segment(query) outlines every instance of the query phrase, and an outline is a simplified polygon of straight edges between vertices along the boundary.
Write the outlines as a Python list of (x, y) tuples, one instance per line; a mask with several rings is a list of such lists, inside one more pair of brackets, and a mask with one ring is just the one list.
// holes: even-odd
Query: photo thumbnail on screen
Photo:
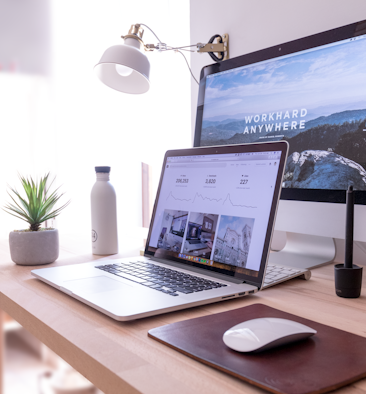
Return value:
[(180, 252), (182, 246), (184, 233), (187, 225), (188, 213), (187, 211), (173, 210), (168, 210), (168, 209), (164, 211), (157, 247), (162, 249), (169, 250), (176, 252)]
[(244, 268), (246, 267), (255, 219), (222, 215), (219, 224), (218, 232), (214, 247), (214, 253), (213, 260), (216, 262), (227, 264)]
[(213, 246), (219, 215), (205, 213), (191, 212), (189, 218), (186, 236), (184, 243), (183, 252), (187, 254), (210, 259), (211, 257)]

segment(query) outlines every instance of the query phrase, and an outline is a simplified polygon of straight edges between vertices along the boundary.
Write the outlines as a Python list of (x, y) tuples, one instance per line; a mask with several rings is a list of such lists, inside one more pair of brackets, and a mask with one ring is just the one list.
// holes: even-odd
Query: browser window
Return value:
[(257, 152), (168, 157), (166, 162), (149, 243), (149, 251), (160, 257), (174, 257), (182, 260), (229, 270), (236, 270), (245, 274), (255, 275), (259, 270), (278, 170), (281, 151)]

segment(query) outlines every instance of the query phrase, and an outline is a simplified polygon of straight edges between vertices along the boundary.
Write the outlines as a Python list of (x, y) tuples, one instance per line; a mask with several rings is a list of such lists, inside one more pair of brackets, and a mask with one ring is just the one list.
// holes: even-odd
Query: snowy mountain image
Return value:
[(366, 154), (366, 38), (352, 40), (345, 40), (336, 44), (317, 48), (252, 64), (221, 73), (208, 75), (206, 79), (200, 146), (236, 144), (285, 140), (289, 143), (289, 159), (283, 187), (322, 189), (347, 189), (348, 185), (353, 184), (356, 190), (366, 190), (365, 178)]

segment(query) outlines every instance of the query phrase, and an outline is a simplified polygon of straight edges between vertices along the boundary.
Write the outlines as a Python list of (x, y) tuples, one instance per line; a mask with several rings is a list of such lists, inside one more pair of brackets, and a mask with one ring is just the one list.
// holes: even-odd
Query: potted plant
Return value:
[(63, 194), (57, 194), (58, 188), (50, 194), (50, 191), (54, 178), (49, 187), (46, 186), (50, 174), (47, 174), (38, 181), (34, 181), (31, 177), (29, 179), (19, 175), (20, 180), (26, 195), (24, 198), (14, 189), (10, 188), (13, 195), (8, 192), (14, 204), (10, 203), (3, 208), (6, 212), (29, 223), (29, 228), (24, 230), (15, 230), (9, 233), (9, 238), (10, 252), (12, 260), (17, 264), (22, 265), (40, 265), (54, 262), (58, 258), (59, 252), (59, 245), (58, 230), (53, 228), (41, 228), (42, 223), (59, 215), (60, 211), (66, 207), (70, 201), (59, 208), (52, 210)]

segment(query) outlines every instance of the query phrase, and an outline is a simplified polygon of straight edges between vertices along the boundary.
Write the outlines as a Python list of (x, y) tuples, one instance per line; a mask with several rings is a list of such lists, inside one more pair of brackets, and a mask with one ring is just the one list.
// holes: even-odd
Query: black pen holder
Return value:
[(362, 283), (362, 275), (363, 267), (355, 265), (351, 268), (347, 268), (342, 264), (337, 264), (334, 266), (335, 278), (335, 287), (337, 296), (347, 298), (357, 298), (360, 296)]

